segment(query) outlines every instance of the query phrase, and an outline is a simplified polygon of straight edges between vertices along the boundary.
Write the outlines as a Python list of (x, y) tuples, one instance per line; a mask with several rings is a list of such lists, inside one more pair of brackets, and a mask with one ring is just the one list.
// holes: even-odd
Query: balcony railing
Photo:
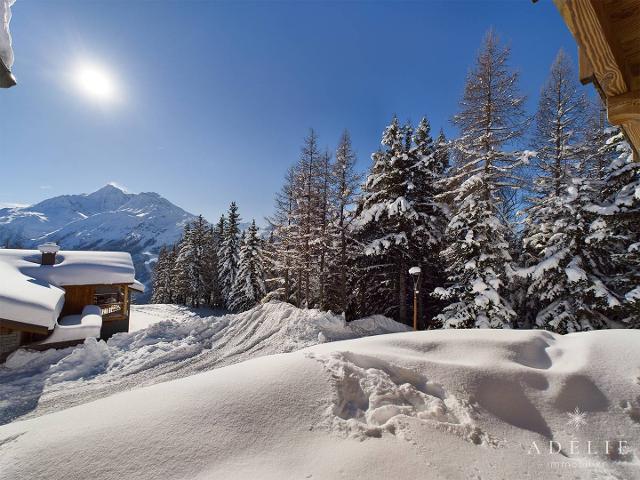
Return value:
[(97, 305), (100, 307), (103, 319), (104, 320), (117, 320), (126, 318), (125, 306), (124, 302), (115, 302), (113, 303), (109, 303)]

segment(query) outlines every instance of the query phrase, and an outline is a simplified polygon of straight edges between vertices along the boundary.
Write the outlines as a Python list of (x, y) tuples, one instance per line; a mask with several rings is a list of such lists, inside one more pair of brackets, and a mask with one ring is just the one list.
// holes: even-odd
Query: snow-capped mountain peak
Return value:
[(192, 214), (175, 205), (157, 193), (147, 192), (137, 194), (129, 193), (111, 183), (92, 193), (57, 196), (27, 207), (0, 209), (0, 241), (2, 246), (32, 248), (45, 241), (55, 241), (64, 249), (85, 249), (126, 251), (131, 253), (135, 264), (138, 278), (147, 284), (151, 277), (151, 265), (161, 246), (176, 242), (180, 237), (184, 224), (194, 218)]

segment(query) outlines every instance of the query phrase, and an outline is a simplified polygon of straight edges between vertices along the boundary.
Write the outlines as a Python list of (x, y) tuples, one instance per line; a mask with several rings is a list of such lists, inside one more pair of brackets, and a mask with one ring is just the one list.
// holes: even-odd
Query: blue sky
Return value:
[[(0, 203), (32, 203), (58, 194), (91, 192), (111, 181), (135, 191), (156, 191), (191, 212), (216, 219), (232, 199), (238, 202), (244, 219), (268, 215), (286, 168), (297, 159), (304, 135), (314, 126), (324, 147), (334, 148), (342, 129), (350, 129), (362, 170), (367, 168), (381, 132), (393, 114), (416, 121), (425, 113), (436, 131), (441, 127), (450, 135), (456, 132), (448, 121), (455, 112), (466, 75), (487, 29), (492, 26), (512, 48), (512, 65), (522, 73), (522, 90), (529, 95), (529, 108), (534, 110), (538, 93), (557, 50), (562, 47), (575, 59), (575, 44), (550, 0), (535, 4), (522, 0), (483, 2), (266, 2), (18, 0), (13, 8), (12, 29), (18, 87), (0, 92), (0, 153), (3, 163)], [(76, 64), (87, 62), (100, 65), (116, 79), (119, 101), (99, 104), (84, 97), (72, 83)]]

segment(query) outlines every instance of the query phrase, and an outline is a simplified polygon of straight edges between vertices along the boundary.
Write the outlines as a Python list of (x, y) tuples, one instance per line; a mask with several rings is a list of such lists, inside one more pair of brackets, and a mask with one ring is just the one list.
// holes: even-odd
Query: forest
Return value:
[(213, 226), (201, 217), (186, 226), (181, 241), (160, 251), (154, 274), (153, 303), (176, 303), (243, 311), (270, 300), (281, 300), (300, 307), (343, 312), (348, 320), (379, 313), (410, 325), (414, 291), (408, 268), (419, 266), (422, 272), (417, 289), (419, 328), (539, 328), (561, 333), (607, 328), (640, 328), (640, 169), (620, 129), (608, 125), (602, 106), (588, 98), (578, 81), (569, 57), (560, 50), (540, 91), (536, 113), (528, 116), (517, 70), (509, 64), (510, 50), (492, 30), (488, 32), (467, 77), (463, 93), (452, 121), (459, 134), (453, 139), (433, 132), (427, 115), (416, 124), (392, 118), (382, 133), (380, 149), (373, 153), (367, 175), (360, 175), (348, 130), (341, 135), (334, 152), (322, 150), (313, 128), (304, 139), (298, 160), (288, 169), (265, 228), (260, 231), (254, 221), (244, 230), (236, 203)]

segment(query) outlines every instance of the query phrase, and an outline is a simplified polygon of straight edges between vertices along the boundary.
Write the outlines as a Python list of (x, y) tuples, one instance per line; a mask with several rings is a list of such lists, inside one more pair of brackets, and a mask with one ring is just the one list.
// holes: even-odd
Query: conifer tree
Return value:
[(195, 268), (193, 245), (193, 241), (191, 229), (191, 223), (187, 223), (184, 227), (183, 235), (176, 246), (176, 255), (173, 267), (172, 278), (174, 297), (174, 301), (179, 304), (187, 305), (191, 300), (193, 292), (193, 281), (195, 274)]
[(621, 305), (607, 311), (608, 315), (615, 320), (620, 320), (633, 328), (640, 328), (640, 163), (633, 160), (633, 152), (619, 128), (604, 128), (605, 134), (598, 148), (602, 158), (599, 163), (609, 163), (602, 171), (602, 181), (596, 188), (600, 194), (598, 200), (587, 209), (598, 216), (596, 221), (592, 222), (588, 239), (589, 243), (598, 247), (604, 252), (609, 267), (603, 280), (609, 289), (616, 293)]
[(220, 250), (218, 253), (218, 269), (220, 286), (225, 307), (229, 308), (232, 301), (232, 291), (238, 267), (240, 246), (239, 239), (240, 233), (239, 226), (240, 218), (236, 202), (231, 202), (224, 227), (223, 238)]
[(435, 291), (436, 296), (450, 303), (435, 320), (447, 328), (489, 327), (507, 328), (512, 326), (516, 316), (507, 296), (507, 285), (513, 268), (508, 239), (509, 230), (503, 217), (505, 192), (517, 187), (518, 181), (515, 171), (522, 163), (520, 156), (503, 148), (521, 136), (526, 125), (523, 108), (524, 98), (518, 91), (518, 75), (508, 67), (509, 49), (500, 45), (495, 33), (489, 31), (473, 68), (468, 75), (458, 114), (454, 116), (454, 123), (461, 129), (461, 136), (455, 141), (456, 167), (443, 185), (447, 191), (442, 197), (450, 202), (452, 209), (451, 216), (445, 231), (445, 248), (442, 252), (450, 285), (446, 288), (439, 287)]
[(202, 257), (200, 262), (201, 268), (200, 274), (201, 278), (202, 291), (201, 300), (205, 306), (216, 307), (215, 300), (217, 296), (218, 272), (217, 243), (215, 239), (215, 230), (213, 226), (209, 226), (203, 232), (203, 244), (201, 253)]
[(446, 141), (442, 132), (435, 144), (431, 136), (431, 126), (424, 116), (413, 134), (413, 145), (410, 149), (410, 154), (413, 164), (411, 174), (411, 187), (408, 192), (408, 199), (414, 207), (417, 217), (409, 234), (409, 257), (413, 266), (419, 266), (422, 270), (418, 311), (419, 322), (426, 326), (440, 307), (430, 294), (436, 287), (444, 284), (445, 279), (442, 262), (439, 256), (442, 246), (445, 228), (448, 222), (447, 208), (438, 197), (441, 193), (442, 180), (448, 161), (448, 155)]
[(295, 225), (294, 212), (296, 207), (295, 192), (296, 171), (295, 167), (290, 167), (287, 171), (284, 183), (280, 191), (275, 194), (275, 213), (267, 219), (271, 230), (270, 240), (269, 271), (273, 273), (267, 280), (270, 298), (293, 302), (296, 296), (294, 279), (296, 254), (295, 255), (297, 230)]
[(355, 202), (361, 177), (355, 170), (357, 158), (352, 146), (349, 132), (345, 130), (341, 136), (335, 154), (335, 162), (333, 166), (332, 218), (329, 226), (332, 247), (331, 252), (332, 257), (329, 261), (328, 307), (339, 312), (346, 312), (348, 307), (349, 295), (348, 283), (350, 270), (350, 259), (353, 255), (355, 245), (350, 240), (351, 225), (354, 217), (352, 208)]
[(331, 232), (330, 223), (334, 213), (332, 209), (333, 205), (331, 201), (333, 181), (332, 172), (331, 154), (327, 151), (320, 155), (318, 166), (317, 197), (317, 208), (315, 214), (316, 219), (315, 224), (313, 246), (313, 255), (317, 259), (318, 265), (317, 300), (316, 304), (319, 309), (327, 309), (328, 267), (330, 262), (331, 236)]
[(258, 235), (258, 228), (253, 220), (245, 235), (240, 252), (238, 271), (235, 279), (229, 307), (232, 311), (244, 311), (252, 308), (259, 303), (266, 293), (264, 278), (264, 261), (261, 240)]
[(212, 272), (210, 273), (211, 291), (211, 306), (219, 308), (223, 307), (225, 303), (222, 291), (222, 285), (220, 277), (220, 260), (219, 255), (221, 251), (225, 228), (226, 220), (225, 216), (221, 214), (221, 217), (213, 228), (210, 239), (212, 251), (209, 261)]
[(355, 260), (358, 269), (356, 291), (360, 300), (359, 313), (378, 312), (391, 316), (401, 322), (407, 323), (407, 275), (409, 255), (409, 238), (419, 216), (409, 198), (412, 185), (412, 162), (410, 148), (412, 130), (408, 127), (401, 127), (395, 116), (391, 124), (385, 129), (382, 139), (382, 149), (372, 155), (373, 166), (364, 186), (354, 222), (354, 238), (361, 246), (360, 253)]
[(585, 142), (587, 105), (585, 97), (580, 91), (568, 58), (560, 50), (552, 66), (549, 79), (542, 91), (536, 117), (536, 132), (534, 145), (537, 151), (534, 167), (536, 176), (531, 189), (533, 194), (528, 212), (525, 235), (523, 242), (532, 264), (526, 271), (530, 276), (527, 298), (536, 313), (534, 326), (563, 333), (600, 328), (606, 325), (605, 310), (620, 303), (604, 283), (606, 272), (610, 268), (603, 242), (593, 241), (598, 237), (591, 237), (591, 228), (599, 224), (597, 215), (589, 211), (590, 205), (597, 195), (598, 178), (590, 173), (585, 160), (594, 156), (588, 153), (594, 146)]
[(318, 138), (312, 128), (305, 139), (296, 171), (296, 180), (294, 186), (295, 209), (293, 214), (294, 220), (296, 241), (298, 245), (296, 259), (297, 275), (297, 306), (309, 307), (313, 304), (312, 291), (312, 279), (316, 276), (317, 270), (313, 255), (314, 241), (316, 237), (318, 204), (318, 176), (321, 156), (318, 145)]
[(158, 304), (167, 303), (171, 303), (172, 299), (171, 290), (171, 275), (173, 268), (173, 262), (171, 256), (171, 250), (165, 246), (163, 246), (160, 251), (154, 268), (153, 277), (153, 290), (151, 299), (151, 303)]

